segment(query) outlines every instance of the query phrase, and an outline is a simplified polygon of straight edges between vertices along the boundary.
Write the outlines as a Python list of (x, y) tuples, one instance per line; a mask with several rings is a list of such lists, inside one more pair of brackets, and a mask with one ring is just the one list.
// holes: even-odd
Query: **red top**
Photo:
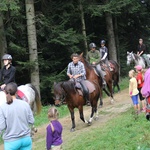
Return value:
[(144, 82), (142, 73), (140, 73), (142, 72), (138, 73), (136, 78), (137, 80), (137, 84), (140, 80), (141, 82), (141, 84), (138, 84), (138, 88), (141, 88), (143, 86)]

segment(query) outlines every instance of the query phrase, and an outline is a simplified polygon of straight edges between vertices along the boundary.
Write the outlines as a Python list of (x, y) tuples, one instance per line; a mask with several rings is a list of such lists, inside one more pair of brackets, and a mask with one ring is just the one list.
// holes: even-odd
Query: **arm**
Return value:
[(29, 105), (28, 104), (29, 108), (28, 114), (29, 112), (28, 117), (28, 123), (30, 124), (34, 124), (34, 119), (33, 114)]
[(100, 60), (103, 60), (107, 57), (108, 53), (108, 49), (105, 47), (105, 53), (102, 59)]
[(46, 138), (46, 149), (49, 150), (51, 149), (52, 141), (53, 136), (52, 135), (52, 131), (50, 126), (49, 124), (46, 130), (47, 131)]
[(4, 115), (4, 112), (3, 114), (1, 107), (0, 110), (0, 135), (2, 132), (6, 127), (6, 123)]
[(73, 76), (71, 73), (71, 68), (70, 63), (68, 65), (67, 74), (69, 77), (70, 78), (74, 77)]
[(133, 84), (130, 80), (129, 87), (129, 95), (132, 96), (133, 88)]

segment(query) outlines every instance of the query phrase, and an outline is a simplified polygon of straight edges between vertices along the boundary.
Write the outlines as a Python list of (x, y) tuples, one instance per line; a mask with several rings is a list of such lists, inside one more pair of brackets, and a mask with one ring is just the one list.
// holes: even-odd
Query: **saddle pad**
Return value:
[[(85, 80), (85, 83), (88, 89), (89, 89), (89, 93), (92, 93), (95, 89), (95, 87), (93, 83), (88, 80)], [(81, 94), (83, 97), (82, 91), (79, 89), (77, 89), (77, 90), (80, 96)]]
[(28, 100), (24, 93), (22, 91), (18, 90), (17, 91), (17, 95), (23, 100), (27, 102), (28, 102)]

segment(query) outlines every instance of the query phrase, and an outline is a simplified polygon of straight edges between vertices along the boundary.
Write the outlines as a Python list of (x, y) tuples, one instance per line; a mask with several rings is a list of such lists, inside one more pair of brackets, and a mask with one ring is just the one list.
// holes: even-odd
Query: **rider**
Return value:
[(100, 41), (101, 46), (99, 50), (100, 51), (101, 59), (107, 66), (109, 68), (110, 68), (108, 64), (108, 50), (106, 46), (105, 45), (106, 41), (105, 43), (105, 40), (101, 40), (101, 43)]
[(100, 58), (100, 53), (97, 49), (96, 51), (96, 44), (94, 43), (90, 43), (89, 46), (90, 50), (87, 54), (86, 58), (90, 64), (92, 64), (95, 68), (97, 72), (99, 75), (100, 76), (102, 77), (103, 84), (105, 87), (106, 83), (106, 82), (104, 78), (104, 73), (101, 68), (100, 64), (99, 64), (101, 56)]
[(138, 56), (142, 56), (143, 58), (146, 62), (148, 67), (150, 67), (150, 62), (148, 56), (146, 54), (146, 46), (143, 42), (143, 38), (142, 40), (140, 37), (139, 42), (137, 54)]
[(9, 54), (4, 54), (2, 58), (2, 60), (4, 64), (3, 68), (0, 70), (0, 80), (2, 84), (1, 83), (0, 89), (3, 90), (4, 90), (5, 86), (9, 83), (11, 82), (15, 82), (15, 75), (16, 69), (13, 65), (12, 67), (12, 56)]
[(86, 72), (84, 66), (84, 64), (80, 61), (79, 60), (79, 55), (75, 53), (74, 52), (71, 56), (72, 62), (71, 61), (68, 65), (67, 74), (68, 75), (70, 79), (74, 79), (78, 82), (79, 82), (83, 90), (83, 95), (86, 101), (86, 103), (89, 107), (90, 103), (89, 96), (89, 91), (86, 85), (85, 86)]

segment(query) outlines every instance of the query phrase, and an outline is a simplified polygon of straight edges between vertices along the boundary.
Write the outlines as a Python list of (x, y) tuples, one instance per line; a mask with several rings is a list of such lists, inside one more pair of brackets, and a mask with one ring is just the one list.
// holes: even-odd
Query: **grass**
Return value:
[(68, 139), (67, 143), (71, 143), (66, 145), (64, 144), (63, 148), (66, 150), (78, 150), (76, 149), (85, 150), (135, 150), (150, 150), (150, 137), (149, 130), (150, 122), (148, 122), (145, 118), (144, 114), (140, 114), (138, 117), (134, 115), (133, 114), (133, 108), (118, 117), (109, 121), (104, 125), (106, 126), (101, 126), (88, 131), (80, 134), (76, 137)]

